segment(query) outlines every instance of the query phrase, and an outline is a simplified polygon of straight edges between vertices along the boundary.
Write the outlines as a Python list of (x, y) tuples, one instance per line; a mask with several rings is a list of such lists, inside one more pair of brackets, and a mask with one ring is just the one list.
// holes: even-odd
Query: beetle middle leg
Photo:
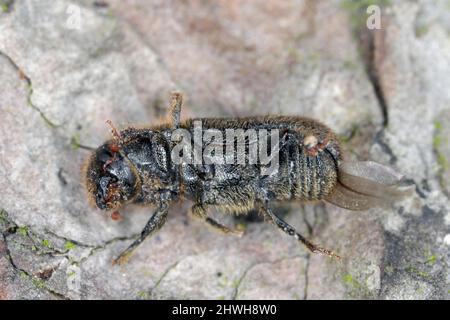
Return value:
[(231, 229), (223, 225), (207, 215), (206, 209), (203, 205), (199, 204), (195, 204), (191, 209), (191, 214), (195, 217), (200, 219), (210, 226), (214, 228), (214, 229), (226, 234), (233, 234), (238, 236), (242, 236), (243, 232), (238, 230)]
[(126, 249), (113, 261), (113, 264), (121, 264), (125, 263), (133, 251), (149, 236), (153, 234), (163, 226), (166, 221), (168, 210), (168, 204), (162, 203), (158, 208), (149, 220), (146, 225), (142, 231), (140, 236)]
[(340, 257), (332, 251), (321, 247), (311, 242), (295, 230), (295, 228), (290, 225), (283, 220), (274, 213), (272, 211), (268, 206), (263, 204), (260, 209), (264, 215), (266, 217), (283, 231), (289, 235), (294, 237), (300, 242), (308, 248), (311, 252), (316, 253), (321, 253), (329, 256), (330, 257), (334, 257), (340, 260)]

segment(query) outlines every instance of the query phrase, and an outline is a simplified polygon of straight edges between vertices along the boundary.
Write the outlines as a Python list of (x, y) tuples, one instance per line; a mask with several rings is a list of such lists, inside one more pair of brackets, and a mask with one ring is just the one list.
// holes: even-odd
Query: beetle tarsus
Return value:
[(313, 253), (319, 253), (327, 255), (334, 258), (341, 259), (341, 257), (330, 250), (321, 247), (312, 243), (299, 233), (294, 228), (279, 217), (274, 213), (272, 211), (267, 205), (261, 205), (261, 209), (263, 213), (267, 218), (284, 232), (289, 235), (294, 237), (300, 242), (305, 245), (307, 249)]
[(168, 209), (168, 204), (161, 204), (156, 211), (149, 220), (140, 235), (129, 247), (119, 254), (119, 256), (114, 260), (113, 264), (122, 264), (128, 261), (129, 258), (133, 251), (148, 237), (152, 235), (163, 226), (166, 221)]
[(336, 258), (337, 260), (341, 260), (341, 258), (339, 255), (332, 251), (328, 249), (321, 247), (306, 240), (306, 243), (303, 242), (308, 249), (313, 253), (318, 253), (326, 255), (330, 257), (331, 258)]

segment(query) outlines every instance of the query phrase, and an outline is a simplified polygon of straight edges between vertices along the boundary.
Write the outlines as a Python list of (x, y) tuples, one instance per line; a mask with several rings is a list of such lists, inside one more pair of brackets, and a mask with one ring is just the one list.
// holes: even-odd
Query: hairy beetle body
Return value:
[[(313, 252), (320, 252), (332, 256), (337, 256), (331, 251), (320, 247), (308, 241), (293, 228), (272, 212), (268, 204), (275, 201), (312, 201), (325, 200), (341, 207), (353, 210), (362, 210), (405, 196), (410, 190), (409, 185), (402, 189), (404, 178), (390, 168), (371, 162), (344, 162), (336, 135), (326, 126), (317, 121), (302, 117), (268, 116), (241, 118), (198, 118), (180, 122), (181, 94), (174, 94), (172, 102), (172, 121), (163, 125), (141, 129), (128, 128), (118, 133), (113, 127), (114, 139), (106, 142), (93, 153), (86, 168), (87, 190), (99, 208), (113, 210), (127, 203), (150, 204), (157, 206), (157, 210), (148, 222), (141, 235), (131, 246), (120, 255), (117, 261), (122, 261), (148, 236), (164, 224), (170, 203), (181, 198), (186, 198), (193, 201), (192, 214), (224, 233), (239, 233), (210, 218), (207, 213), (208, 206), (215, 206), (229, 212), (244, 213), (255, 207), (259, 208), (262, 214), (286, 233), (293, 236)], [(265, 156), (272, 161), (276, 159), (277, 168), (266, 174), (268, 162), (253, 161), (245, 156), (255, 150), (261, 153), (262, 145), (274, 145), (276, 141), (276, 148), (271, 148)], [(194, 152), (176, 149), (181, 144), (178, 135), (181, 131), (188, 136), (187, 143), (193, 145)], [(215, 150), (210, 155), (222, 161), (185, 161), (195, 159), (196, 149), (201, 156), (208, 150)], [(228, 137), (229, 130), (239, 130), (245, 134), (224, 142), (220, 137)], [(215, 138), (197, 141), (198, 136), (203, 137), (212, 132)], [(191, 156), (175, 162), (175, 155)], [(259, 132), (274, 132), (278, 135), (258, 135)], [(232, 145), (232, 155), (226, 153)], [(222, 154), (226, 154), (225, 159), (217, 156)]]
[[(224, 164), (211, 164), (202, 166), (202, 172), (198, 172), (198, 168), (189, 167), (181, 170), (181, 180), (188, 191), (188, 197), (209, 205), (217, 205), (234, 212), (251, 209), (258, 198), (266, 198), (277, 201), (300, 200), (305, 201), (320, 200), (330, 193), (337, 181), (337, 168), (340, 157), (338, 141), (333, 133), (325, 126), (314, 120), (300, 117), (266, 116), (236, 119), (210, 119), (193, 119), (188, 121), (180, 126), (192, 131), (194, 121), (201, 121), (204, 130), (215, 129), (223, 132), (228, 128), (245, 130), (252, 129), (258, 131), (262, 129), (269, 130), (277, 129), (280, 133), (280, 148), (278, 149), (279, 167), (273, 175), (261, 175), (261, 164), (228, 165)], [(323, 148), (313, 151), (305, 145), (304, 138), (314, 136), (322, 143)], [(191, 174), (198, 174), (198, 180), (192, 183)]]

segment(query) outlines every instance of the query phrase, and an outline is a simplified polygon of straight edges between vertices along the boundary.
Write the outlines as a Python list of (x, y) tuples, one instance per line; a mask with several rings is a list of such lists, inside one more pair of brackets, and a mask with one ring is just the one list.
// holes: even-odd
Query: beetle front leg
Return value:
[(283, 220), (274, 213), (272, 211), (266, 204), (261, 205), (261, 209), (265, 217), (266, 217), (279, 228), (288, 235), (293, 236), (300, 242), (308, 248), (311, 252), (315, 253), (319, 253), (327, 255), (330, 257), (334, 257), (340, 259), (338, 255), (332, 251), (321, 247), (313, 243), (308, 240), (303, 236), (296, 231), (295, 228), (290, 225)]
[(191, 214), (195, 217), (200, 219), (203, 221), (208, 225), (214, 228), (214, 229), (226, 234), (234, 234), (238, 236), (242, 236), (243, 232), (238, 230), (231, 229), (223, 225), (215, 220), (211, 218), (207, 215), (206, 209), (203, 205), (199, 204), (195, 204), (191, 209)]
[(126, 262), (133, 251), (148, 237), (152, 235), (163, 226), (166, 221), (168, 210), (169, 207), (167, 203), (162, 203), (158, 208), (156, 212), (151, 217), (142, 231), (140, 236), (125, 250), (113, 261), (113, 264), (122, 264)]

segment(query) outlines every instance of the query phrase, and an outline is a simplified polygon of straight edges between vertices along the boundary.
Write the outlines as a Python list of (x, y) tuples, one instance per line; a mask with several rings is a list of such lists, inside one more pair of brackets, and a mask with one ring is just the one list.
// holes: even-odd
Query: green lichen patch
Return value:
[(424, 36), (428, 33), (429, 29), (429, 26), (425, 24), (421, 24), (423, 25), (417, 25), (415, 28), (415, 34), (417, 38), (420, 38)]
[(437, 161), (440, 167), (445, 171), (447, 171), (449, 168), (449, 163), (445, 155), (441, 153), (438, 153)]
[(70, 140), (70, 145), (73, 150), (76, 150), (80, 148), (80, 138), (79, 134), (76, 134), (72, 136)]
[(367, 286), (361, 281), (357, 279), (357, 278), (350, 274), (345, 274), (342, 278), (343, 282), (347, 289), (348, 293), (349, 296), (353, 298), (371, 298), (373, 295)]
[(443, 129), (443, 125), (441, 121), (437, 120), (436, 121), (435, 119), (434, 124), (435, 129), (441, 131)]
[(431, 266), (435, 264), (437, 260), (437, 256), (433, 254), (429, 256), (426, 261), (425, 264), (431, 265)]
[(38, 278), (33, 276), (32, 278), (31, 276), (32, 283), (38, 288), (42, 289), (46, 289), (47, 287), (44, 281)]
[(144, 291), (143, 292), (142, 290), (137, 292), (137, 298), (139, 299), (146, 300), (150, 299), (150, 294), (148, 292)]
[(23, 236), (24, 236), (24, 237), (28, 235), (28, 227), (24, 226), (18, 228), (18, 233)]
[(76, 246), (73, 242), (69, 241), (66, 241), (64, 245), (64, 248), (67, 250), (71, 250), (75, 248)]
[(2, 208), (0, 211), (0, 223), (2, 224), (6, 224), (8, 222), (7, 215), (6, 210), (5, 212)]
[(448, 153), (450, 149), (449, 144), (448, 129), (444, 125), (441, 120), (435, 120), (434, 123), (433, 149), (435, 154), (436, 159), (436, 163), (438, 167), (439, 171), (439, 178), (441, 186), (445, 189), (449, 188), (448, 187), (448, 175), (450, 168), (450, 163), (448, 157)]
[(343, 68), (347, 70), (352, 70), (352, 71), (357, 69), (358, 67), (357, 63), (353, 62), (355, 61), (349, 60), (345, 60), (343, 63)]
[(246, 231), (248, 226), (248, 223), (244, 222), (240, 222), (236, 225), (236, 229), (239, 231)]
[(36, 276), (32, 275), (29, 274), (24, 271), (20, 271), (19, 274), (20, 278), (27, 281), (31, 281), (31, 282), (35, 287), (39, 289), (48, 290), (49, 288), (45, 282), (46, 281), (44, 281)]
[(409, 266), (406, 268), (406, 272), (407, 272), (412, 275), (413, 275), (426, 279), (430, 279), (430, 276), (426, 271), (420, 270), (417, 268), (413, 266)]
[(387, 275), (391, 275), (393, 274), (395, 270), (393, 266), (389, 265), (387, 266), (386, 266), (384, 270)]
[(0, 0), (0, 7), (1, 11), (5, 13), (10, 12), (11, 6), (13, 1), (11, 0)]
[(355, 285), (353, 284), (357, 283), (354, 279), (352, 275), (348, 274), (346, 274), (345, 276), (344, 274), (343, 280), (346, 284)]
[(352, 124), (351, 128), (344, 134), (339, 135), (339, 141), (344, 144), (348, 144), (357, 134), (359, 130), (359, 125), (357, 124)]
[(44, 239), (41, 241), (41, 245), (47, 248), (50, 248), (51, 245), (49, 240), (48, 239)]

